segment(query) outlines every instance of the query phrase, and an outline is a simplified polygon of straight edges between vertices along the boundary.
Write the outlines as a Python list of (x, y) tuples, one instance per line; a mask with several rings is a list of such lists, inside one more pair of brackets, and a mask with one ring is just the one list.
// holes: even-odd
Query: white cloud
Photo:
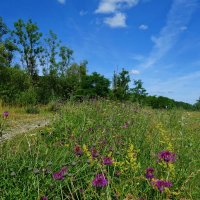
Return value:
[(114, 16), (105, 18), (104, 21), (104, 23), (113, 28), (120, 28), (128, 26), (126, 24), (126, 15), (122, 13), (116, 13)]
[(65, 4), (66, 2), (66, 0), (56, 0), (61, 4)]
[(100, 13), (104, 14), (109, 13), (114, 13), (118, 11), (121, 11), (123, 9), (127, 9), (132, 7), (138, 4), (139, 0), (101, 0), (99, 5), (96, 11), (94, 12), (96, 13)]
[(148, 29), (148, 26), (144, 24), (141, 24), (139, 27), (139, 29), (144, 31)]
[(153, 49), (152, 50), (149, 56), (146, 60), (145, 62), (141, 63), (141, 66), (145, 68), (151, 67), (154, 65), (166, 55), (173, 47), (179, 38), (180, 34), (184, 31), (179, 28), (182, 27), (186, 27), (186, 26), (190, 20), (190, 19), (198, 4), (197, 3), (198, 0), (174, 0), (172, 7), (168, 15), (167, 19), (166, 26), (162, 28), (160, 32), (158, 37), (153, 36), (152, 38), (151, 38), (154, 43)]
[(140, 73), (140, 71), (138, 70), (134, 70), (134, 69), (130, 71), (130, 74), (135, 75), (139, 75)]
[(126, 23), (126, 17), (125, 13), (121, 12), (127, 9), (129, 9), (135, 6), (139, 3), (140, 0), (100, 0), (99, 6), (98, 7), (95, 12), (97, 14), (114, 14), (113, 16), (104, 18), (104, 23), (108, 25), (113, 28), (115, 27), (119, 27), (123, 28), (127, 26)]

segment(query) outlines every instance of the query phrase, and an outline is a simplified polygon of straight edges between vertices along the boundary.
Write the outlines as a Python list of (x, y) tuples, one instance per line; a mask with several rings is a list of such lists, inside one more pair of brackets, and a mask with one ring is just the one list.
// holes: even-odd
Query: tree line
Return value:
[(14, 23), (14, 27), (11, 31), (0, 16), (0, 99), (5, 103), (9, 104), (30, 105), (34, 105), (39, 103), (46, 104), (54, 100), (65, 100), (69, 99), (78, 100), (82, 100), (86, 98), (99, 98), (97, 97), (107, 98), (115, 100), (136, 102), (141, 105), (147, 105), (156, 108), (175, 108), (173, 107), (188, 109), (200, 109), (200, 100), (194, 105), (182, 102), (178, 102), (163, 96), (149, 96), (145, 89), (141, 80), (134, 80), (134, 84), (132, 88), (129, 87), (131, 81), (130, 76), (128, 71), (124, 69), (118, 73), (114, 72), (112, 81), (106, 78), (102, 75), (96, 72), (88, 75), (87, 68), (88, 62), (85, 60), (79, 63), (75, 62), (73, 56), (74, 52), (60, 41), (55, 33), (51, 29), (46, 36), (43, 36), (37, 24), (30, 19), (26, 22), (21, 19)]

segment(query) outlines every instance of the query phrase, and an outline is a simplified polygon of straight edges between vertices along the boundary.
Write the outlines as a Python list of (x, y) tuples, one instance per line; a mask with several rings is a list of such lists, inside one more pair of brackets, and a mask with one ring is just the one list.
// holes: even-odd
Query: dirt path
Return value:
[(6, 140), (8, 140), (17, 135), (29, 132), (35, 129), (47, 126), (49, 124), (50, 120), (48, 119), (31, 119), (33, 120), (29, 120), (22, 123), (18, 123), (17, 126), (9, 128), (6, 130), (4, 132), (2, 136), (1, 138), (0, 136), (0, 143)]

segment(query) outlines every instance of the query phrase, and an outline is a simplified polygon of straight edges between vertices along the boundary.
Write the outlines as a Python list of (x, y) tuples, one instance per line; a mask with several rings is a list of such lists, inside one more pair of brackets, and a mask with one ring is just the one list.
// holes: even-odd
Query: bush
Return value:
[(30, 88), (26, 91), (19, 94), (19, 96), (17, 100), (17, 103), (22, 106), (35, 105), (36, 105), (37, 101), (37, 94), (34, 88), (32, 87)]

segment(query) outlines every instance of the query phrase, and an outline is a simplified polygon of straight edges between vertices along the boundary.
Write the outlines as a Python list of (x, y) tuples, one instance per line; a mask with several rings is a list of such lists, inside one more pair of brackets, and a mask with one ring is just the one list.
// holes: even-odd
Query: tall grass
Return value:
[[(7, 142), (1, 144), (0, 153), (1, 157), (0, 164), (0, 177), (1, 175), (0, 187), (1, 199), (9, 200), (20, 199), (39, 199), (45, 196), (49, 199), (137, 199), (191, 199), (198, 200), (200, 196), (200, 159), (199, 155), (200, 137), (199, 113), (191, 113), (175, 110), (153, 110), (145, 108), (143, 109), (128, 103), (120, 103), (108, 101), (90, 101), (92, 102), (74, 103), (67, 103), (56, 116), (56, 120), (51, 126), (44, 128), (39, 131), (26, 134)], [(162, 162), (158, 160), (158, 153), (165, 150), (176, 154), (176, 161), (171, 163)], [(97, 174), (103, 174), (109, 183), (106, 186), (101, 188), (95, 187), (92, 183)], [(172, 187), (166, 188), (161, 192), (158, 187), (154, 184), (157, 179), (172, 182)], [(67, 167), (67, 172), (63, 176), (63, 180), (55, 180), (52, 175), (60, 171), (63, 167)], [(154, 178), (150, 180), (145, 177), (145, 170), (151, 166), (154, 170)], [(107, 165), (103, 164), (103, 159), (108, 156), (112, 161), (112, 165)], [(93, 155), (95, 149), (98, 155), (95, 159)], [(78, 155), (77, 150), (83, 151)]]

